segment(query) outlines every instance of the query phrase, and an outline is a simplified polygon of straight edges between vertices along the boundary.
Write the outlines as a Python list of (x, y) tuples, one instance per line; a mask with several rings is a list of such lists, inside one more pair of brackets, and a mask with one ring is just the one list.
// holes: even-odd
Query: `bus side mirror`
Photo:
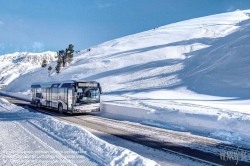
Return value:
[(78, 86), (76, 84), (74, 90), (75, 88), (75, 92), (79, 91), (78, 90)]
[(100, 85), (99, 88), (100, 94), (102, 94), (103, 93), (102, 88)]

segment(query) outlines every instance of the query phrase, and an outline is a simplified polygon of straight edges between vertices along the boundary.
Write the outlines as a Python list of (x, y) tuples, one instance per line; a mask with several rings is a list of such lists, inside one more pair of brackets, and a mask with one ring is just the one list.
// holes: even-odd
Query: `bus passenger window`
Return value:
[(36, 97), (39, 98), (41, 98), (41, 93), (36, 93)]

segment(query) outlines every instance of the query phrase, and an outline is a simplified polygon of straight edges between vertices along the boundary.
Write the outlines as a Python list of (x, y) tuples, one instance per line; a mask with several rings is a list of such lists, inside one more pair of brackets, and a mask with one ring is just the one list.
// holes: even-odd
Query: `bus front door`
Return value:
[(52, 89), (48, 88), (46, 90), (46, 105), (47, 107), (51, 107), (52, 106), (51, 103), (52, 105), (51, 98), (51, 90)]
[(72, 89), (68, 89), (67, 94), (67, 98), (68, 102), (67, 100), (68, 105), (67, 103), (68, 107), (68, 110), (71, 111), (72, 110), (73, 98), (73, 93)]

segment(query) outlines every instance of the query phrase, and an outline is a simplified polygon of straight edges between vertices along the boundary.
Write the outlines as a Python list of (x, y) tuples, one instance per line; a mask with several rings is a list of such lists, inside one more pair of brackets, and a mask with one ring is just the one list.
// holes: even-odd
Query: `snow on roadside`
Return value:
[[(33, 113), (12, 104), (7, 101), (7, 100), (0, 98), (0, 113), (11, 113), (12, 117), (18, 118), (25, 115), (23, 120), (28, 122), (33, 125), (40, 130), (44, 131), (45, 133), (49, 133), (49, 135), (52, 135), (54, 139), (59, 140), (62, 144), (66, 144), (69, 147), (75, 151), (80, 152), (96, 161), (105, 165), (157, 165), (157, 163), (153, 161), (143, 157), (127, 149), (112, 145), (100, 139), (93, 135), (89, 132), (80, 127), (67, 124), (59, 121), (51, 117), (38, 113)], [(5, 122), (4, 121), (0, 123), (8, 123), (10, 122)], [(25, 117), (30, 117), (26, 119)], [(16, 123), (21, 123), (17, 121)], [(37, 133), (33, 133), (34, 135)]]
[(138, 165), (136, 164), (143, 165), (157, 165), (155, 162), (148, 160), (129, 150), (114, 146), (103, 141), (96, 137), (86, 130), (76, 126), (69, 125), (65, 123), (61, 122), (50, 117), (43, 117), (42, 120), (36, 121), (33, 123), (35, 124), (58, 138), (65, 141), (72, 146), (75, 150), (83, 152), (95, 159), (97, 159), (102, 163), (106, 163), (112, 165)]
[[(165, 128), (178, 131), (185, 131), (204, 136), (220, 139), (243, 146), (250, 146), (249, 140), (250, 136), (249, 130), (250, 126), (250, 114), (246, 111), (250, 109), (245, 107), (250, 101), (246, 101), (242, 106), (240, 102), (224, 101), (224, 98), (208, 96), (196, 94), (190, 92), (190, 96), (186, 91), (186, 94), (177, 93), (173, 93), (177, 91), (160, 91), (158, 92), (153, 92), (129, 94), (121, 96), (102, 96), (103, 101), (101, 107), (102, 112), (98, 115), (101, 116), (121, 120), (132, 121), (143, 124)], [(243, 110), (242, 112), (228, 109), (228, 108), (233, 106)]]
[[(0, 94), (7, 95), (8, 96), (12, 96), (19, 99), (24, 100), (29, 102), (30, 100), (30, 94), (26, 95), (22, 93), (18, 93), (8, 92), (0, 90)], [(30, 92), (31, 91), (27, 92), (30, 93)]]

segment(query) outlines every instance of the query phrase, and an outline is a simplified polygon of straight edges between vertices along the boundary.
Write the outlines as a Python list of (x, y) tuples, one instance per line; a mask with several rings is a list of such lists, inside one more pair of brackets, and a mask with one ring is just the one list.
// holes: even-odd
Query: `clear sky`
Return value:
[(75, 51), (82, 50), (101, 43), (110, 40), (144, 31), (172, 23), (198, 17), (215, 14), (233, 11), (238, 9), (242, 10), (246, 9), (250, 9), (250, 0), (0, 0), (0, 55), (8, 53), (12, 53), (18, 51), (39, 52), (48, 51), (57, 51), (65, 48), (72, 43), (75, 47)]

